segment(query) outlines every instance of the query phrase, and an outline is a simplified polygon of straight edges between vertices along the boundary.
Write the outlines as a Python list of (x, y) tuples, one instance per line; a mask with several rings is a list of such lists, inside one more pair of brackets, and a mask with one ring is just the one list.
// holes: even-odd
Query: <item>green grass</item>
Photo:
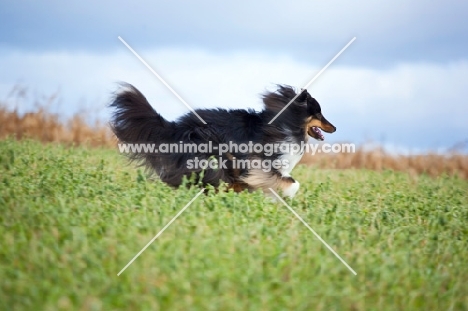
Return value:
[(286, 200), (320, 236), (358, 273), (356, 277), (281, 203), (271, 204), (259, 193), (225, 193), (202, 195), (139, 257), (120, 276), (116, 275), (174, 216), (200, 189), (174, 190), (158, 181), (147, 180), (144, 173), (129, 165), (117, 151), (44, 145), (36, 142), (5, 140), (0, 143), (0, 310), (468, 310), (468, 182), (454, 177), (411, 177), (403, 173), (362, 171), (329, 171), (299, 167), (292, 173), (301, 183), (301, 190), (294, 200)]

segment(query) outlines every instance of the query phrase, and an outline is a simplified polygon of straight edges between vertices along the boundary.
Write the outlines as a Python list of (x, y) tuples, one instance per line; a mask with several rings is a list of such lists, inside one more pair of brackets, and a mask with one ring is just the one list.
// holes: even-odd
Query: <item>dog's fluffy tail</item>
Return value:
[[(129, 84), (122, 84), (122, 88), (118, 91), (109, 106), (114, 109), (110, 122), (110, 126), (120, 143), (137, 145), (146, 144), (158, 144), (167, 142), (173, 136), (174, 130), (174, 124), (164, 119), (160, 114), (155, 111), (141, 92), (133, 86)], [(151, 169), (158, 174), (161, 179), (165, 180), (165, 172), (171, 165), (170, 159), (156, 153), (144, 152), (139, 151), (135, 152), (133, 151), (127, 154), (130, 160), (138, 163)], [(171, 185), (177, 185), (173, 180)]]
[(112, 130), (119, 140), (124, 143), (139, 143), (158, 142), (163, 137), (167, 137), (172, 128), (172, 123), (164, 119), (160, 114), (155, 111), (141, 92), (133, 86), (129, 84), (122, 84), (122, 89), (116, 95), (110, 105), (110, 107), (115, 109), (112, 116), (110, 124)]

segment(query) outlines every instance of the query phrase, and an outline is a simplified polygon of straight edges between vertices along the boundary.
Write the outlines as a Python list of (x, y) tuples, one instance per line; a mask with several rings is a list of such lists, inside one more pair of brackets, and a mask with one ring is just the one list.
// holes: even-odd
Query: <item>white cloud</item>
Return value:
[(467, 44), (467, 22), (468, 2), (455, 0), (430, 2), (419, 0), (382, 1), (364, 0), (357, 2), (340, 0), (322, 1), (291, 1), (287, 3), (278, 1), (228, 1), (216, 2), (203, 0), (192, 2), (142, 0), (137, 3), (119, 0), (61, 2), (48, 0), (42, 1), (3, 1), (0, 16), (4, 27), (0, 28), (0, 47), (21, 47), (27, 49), (49, 50), (59, 49), (96, 51), (100, 49), (118, 49), (120, 44), (115, 38), (122, 35), (141, 47), (158, 48), (163, 46), (196, 47), (218, 51), (262, 50), (271, 53), (284, 52), (302, 59), (335, 49), (337, 41), (343, 44), (356, 35), (358, 40), (349, 53), (354, 57), (346, 60), (356, 64), (372, 64), (378, 66), (390, 66), (396, 59), (408, 61), (423, 59), (440, 63), (466, 56)]
[[(322, 105), (325, 116), (337, 126), (338, 132), (329, 139), (346, 140), (377, 139), (383, 135), (393, 143), (426, 147), (438, 144), (449, 146), (465, 138), (467, 131), (465, 99), (468, 95), (464, 82), (468, 80), (468, 61), (460, 61), (446, 64), (401, 64), (389, 69), (381, 70), (359, 67), (342, 67), (333, 64), (309, 89)], [(18, 81), (38, 93), (48, 95), (59, 89), (63, 103), (62, 110), (74, 112), (80, 109), (85, 99), (91, 109), (105, 106), (118, 81), (125, 81), (133, 84), (145, 94), (156, 109), (169, 120), (188, 112), (186, 108), (122, 45), (122, 51), (109, 54), (72, 53), (62, 52), (35, 53), (15, 51), (4, 51), (0, 57), (0, 99), (5, 98), (10, 90)], [(312, 65), (298, 62), (289, 57), (257, 53), (214, 54), (199, 50), (173, 49), (139, 51), (142, 57), (194, 108), (220, 107), (261, 109), (260, 95), (267, 88), (272, 89), (274, 83), (284, 83), (302, 88), (325, 64)], [(448, 137), (443, 136), (445, 127), (449, 130)]]

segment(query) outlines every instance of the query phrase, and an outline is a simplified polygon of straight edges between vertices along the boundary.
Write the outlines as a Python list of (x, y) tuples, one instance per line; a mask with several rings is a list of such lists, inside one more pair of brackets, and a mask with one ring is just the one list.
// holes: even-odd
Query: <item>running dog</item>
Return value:
[[(162, 152), (155, 149), (153, 152), (130, 152), (129, 158), (156, 173), (163, 182), (175, 187), (180, 186), (184, 181), (204, 186), (210, 184), (217, 188), (222, 181), (237, 193), (244, 190), (253, 191), (260, 189), (267, 193), (269, 188), (281, 192), (284, 196), (293, 197), (299, 189), (299, 183), (291, 177), (291, 171), (304, 155), (304, 148), (281, 148), (285, 146), (303, 146), (307, 143), (309, 136), (320, 141), (325, 140), (322, 131), (332, 133), (337, 130), (323, 115), (319, 103), (305, 89), (297, 93), (291, 86), (278, 85), (276, 92), (268, 92), (263, 95), (264, 110), (260, 111), (236, 109), (199, 109), (189, 113), (174, 121), (168, 121), (155, 111), (141, 92), (129, 84), (123, 84), (121, 89), (117, 92), (110, 105), (113, 110), (110, 126), (121, 143), (128, 144), (153, 144), (156, 148), (166, 146), (192, 146), (189, 152), (180, 151)], [(240, 145), (265, 147), (264, 151), (259, 148), (233, 148)], [(279, 146), (280, 148), (270, 148), (265, 152), (267, 146)], [(214, 161), (216, 165), (205, 165)], [(206, 148), (195, 148), (202, 145)]]

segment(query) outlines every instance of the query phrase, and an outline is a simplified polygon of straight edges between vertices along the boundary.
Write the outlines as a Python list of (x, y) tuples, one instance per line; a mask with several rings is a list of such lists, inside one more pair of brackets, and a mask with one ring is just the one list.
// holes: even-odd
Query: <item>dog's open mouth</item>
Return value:
[(309, 128), (308, 132), (309, 136), (310, 136), (318, 140), (324, 141), (324, 136), (321, 131), (319, 127), (315, 126), (313, 126)]

